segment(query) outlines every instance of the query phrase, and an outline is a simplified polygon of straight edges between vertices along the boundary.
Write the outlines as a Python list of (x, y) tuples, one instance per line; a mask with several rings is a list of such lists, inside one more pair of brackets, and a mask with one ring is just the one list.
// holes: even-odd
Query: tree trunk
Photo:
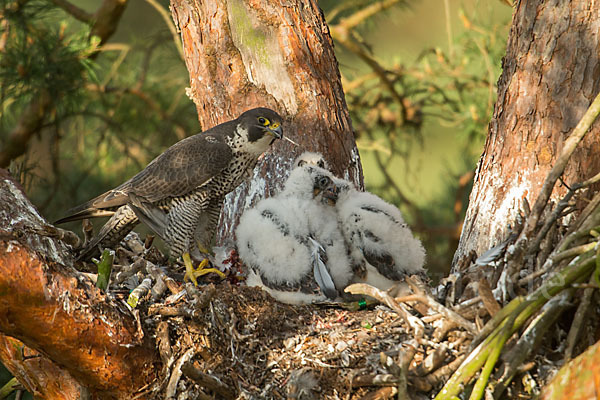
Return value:
[[(523, 209), (524, 199), (531, 205), (536, 199), (546, 176), (560, 154), (565, 141), (600, 89), (600, 6), (587, 0), (567, 1), (537, 1), (519, 1), (515, 8), (506, 54), (503, 61), (503, 72), (498, 83), (498, 97), (483, 154), (477, 167), (474, 184), (458, 248), (454, 258), (453, 272), (460, 271), (468, 267), (474, 253), (478, 256), (508, 238), (519, 213)], [(569, 185), (585, 180), (600, 171), (600, 124), (596, 122), (571, 158), (563, 175), (563, 181)], [(568, 189), (557, 184), (550, 199), (557, 201)], [(591, 198), (592, 190), (586, 196)]]
[(0, 271), (0, 360), (30, 392), (43, 399), (70, 399), (85, 398), (84, 392), (100, 398), (129, 399), (131, 394), (155, 381), (158, 373), (155, 368), (160, 362), (154, 348), (153, 340), (140, 329), (138, 320), (118, 301), (103, 294), (93, 286), (92, 282), (71, 266), (73, 260), (67, 245), (53, 237), (57, 231), (40, 216), (19, 187), (4, 170), (0, 170)]
[(239, 211), (257, 198), (265, 196), (280, 186), (294, 158), (305, 150), (322, 152), (336, 174), (348, 178), (362, 188), (362, 172), (329, 31), (316, 1), (221, 0), (206, 2), (190, 2), (182, 0), (171, 0), (171, 7), (174, 19), (181, 33), (186, 62), (190, 75), (189, 95), (196, 104), (202, 129), (206, 129), (235, 117), (247, 109), (257, 106), (266, 106), (278, 111), (285, 119), (284, 134), (299, 144), (300, 149), (284, 141), (277, 142), (272, 151), (260, 162), (250, 183), (243, 185), (227, 197), (221, 217), (217, 242), (230, 235), (236, 226)]

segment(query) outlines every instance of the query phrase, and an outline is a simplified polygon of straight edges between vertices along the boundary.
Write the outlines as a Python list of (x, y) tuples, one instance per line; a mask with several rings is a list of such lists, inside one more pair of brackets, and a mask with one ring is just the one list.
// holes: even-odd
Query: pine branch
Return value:
[(91, 14), (84, 10), (65, 0), (51, 0), (53, 4), (61, 8), (76, 19), (82, 22), (87, 23), (91, 23), (93, 18), (92, 14)]
[[(53, 107), (53, 100), (47, 93), (43, 93), (26, 106), (15, 127), (9, 135), (7, 140), (3, 144), (3, 148), (0, 152), (0, 168), (6, 168), (10, 163), (10, 161), (22, 155), (27, 151), (31, 138), (35, 135), (39, 134), (43, 127), (45, 119)], [(94, 13), (93, 18), (94, 23), (91, 30), (91, 34), (99, 37), (101, 44), (105, 43), (112, 35), (115, 32), (123, 12), (127, 4), (127, 0), (104, 0), (99, 9)], [(88, 57), (93, 60), (100, 52), (94, 52)], [(67, 2), (62, 0), (52, 0), (57, 2), (66, 6)], [(72, 15), (77, 18), (73, 13)]]

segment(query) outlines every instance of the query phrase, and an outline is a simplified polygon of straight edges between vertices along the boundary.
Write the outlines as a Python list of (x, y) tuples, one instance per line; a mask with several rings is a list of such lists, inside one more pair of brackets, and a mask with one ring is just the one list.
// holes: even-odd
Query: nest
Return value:
[[(480, 289), (480, 294), (453, 306), (445, 305), (445, 299), (436, 297), (430, 287), (414, 276), (406, 279), (414, 294), (398, 298), (362, 283), (349, 287), (351, 293), (364, 295), (367, 302), (297, 306), (277, 302), (261, 289), (245, 286), (238, 260), (232, 259), (234, 266), (228, 269), (226, 280), (207, 274), (196, 288), (191, 282), (181, 285), (183, 270), (159, 268), (161, 253), (139, 240), (136, 234), (131, 234), (117, 251), (109, 293), (132, 305), (132, 293), (138, 293), (131, 309), (145, 333), (155, 335), (158, 350), (163, 363), (160, 381), (138, 393), (136, 397), (191, 399), (377, 399), (398, 398), (427, 399), (436, 394), (465, 360), (470, 351), (485, 339), (483, 324), (500, 309), (493, 299), (481, 294), (491, 289)], [(555, 336), (545, 338), (545, 350), (532, 361), (518, 367), (519, 378), (507, 388), (509, 398), (532, 398), (555, 369)]]

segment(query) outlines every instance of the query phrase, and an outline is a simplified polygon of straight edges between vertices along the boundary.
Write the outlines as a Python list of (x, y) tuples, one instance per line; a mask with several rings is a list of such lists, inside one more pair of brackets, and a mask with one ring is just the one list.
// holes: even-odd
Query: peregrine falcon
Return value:
[[(372, 193), (358, 191), (351, 182), (333, 177), (338, 191), (338, 198), (335, 206), (341, 230), (347, 245), (354, 275), (353, 281), (368, 283), (383, 290), (387, 290), (401, 280), (408, 274), (424, 274), (425, 251), (420, 241), (414, 237), (410, 229), (404, 221), (401, 213), (397, 208)], [(299, 156), (295, 163), (299, 165), (320, 165), (325, 162), (322, 156), (317, 153), (306, 152)]]
[(241, 259), (250, 269), (247, 282), (249, 286), (259, 286), (263, 288), (279, 301), (295, 304), (336, 299), (352, 277), (342, 235), (338, 228), (334, 205), (336, 196), (335, 187), (328, 171), (313, 167), (301, 167), (293, 170), (285, 185), (285, 189), (276, 196), (260, 201), (255, 208), (245, 211), (236, 232), (238, 251)]
[(164, 239), (170, 250), (170, 258), (175, 259), (182, 255), (186, 268), (186, 276), (196, 283), (189, 253), (196, 245), (202, 253), (209, 253), (225, 195), (234, 189), (250, 176), (259, 158), (277, 139), (282, 138), (282, 118), (273, 110), (266, 108), (255, 108), (242, 113), (238, 118), (218, 125), (204, 132), (179, 141), (149, 163), (147, 167), (123, 184), (67, 212), (67, 216), (55, 223), (60, 223), (92, 217), (112, 216), (95, 237), (80, 253), (78, 258), (86, 260), (98, 254), (101, 247), (112, 247), (119, 243), (141, 220)]

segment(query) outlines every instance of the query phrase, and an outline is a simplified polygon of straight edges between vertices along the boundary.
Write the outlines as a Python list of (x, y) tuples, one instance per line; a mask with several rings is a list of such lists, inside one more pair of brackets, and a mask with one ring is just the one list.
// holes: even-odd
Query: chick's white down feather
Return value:
[[(262, 286), (278, 300), (289, 303), (304, 303), (323, 300), (327, 297), (320, 293), (310, 294), (291, 291), (288, 293), (270, 288), (262, 281), (261, 277), (272, 284), (292, 286), (307, 279), (315, 281), (315, 272), (329, 276), (320, 276), (319, 283), (325, 292), (332, 279), (335, 286), (333, 290), (341, 290), (347, 285), (352, 275), (342, 235), (338, 228), (336, 209), (321, 198), (322, 193), (313, 199), (313, 191), (316, 179), (320, 176), (330, 176), (328, 171), (317, 168), (298, 167), (294, 169), (286, 182), (283, 192), (274, 197), (260, 201), (255, 208), (245, 211), (236, 232), (240, 258), (254, 271), (250, 271), (247, 284), (257, 286)], [(320, 248), (326, 257), (318, 260)], [(318, 264), (324, 264), (318, 269)]]
[[(425, 260), (425, 251), (420, 241), (414, 237), (410, 229), (405, 223), (401, 213), (397, 208), (372, 193), (358, 191), (351, 182), (338, 178), (333, 178), (340, 192), (336, 205), (340, 226), (347, 244), (350, 258), (353, 265), (360, 265), (364, 263), (367, 275), (363, 278), (357, 276), (352, 280), (365, 282), (384, 290), (395, 284), (395, 280), (390, 279), (380, 273), (379, 269), (366, 260), (365, 254), (369, 254), (372, 259), (391, 257), (393, 264), (392, 275), (398, 277), (403, 274), (422, 273)], [(296, 159), (295, 165), (327, 165), (324, 159), (320, 153), (305, 152)]]
[(289, 199), (287, 204), (277, 198), (273, 197), (259, 201), (256, 207), (245, 211), (241, 218), (236, 233), (240, 258), (248, 265), (254, 268), (258, 268), (269, 281), (278, 284), (300, 281), (311, 269), (311, 265), (305, 262), (310, 258), (309, 248), (298, 241), (297, 236), (308, 236), (308, 220), (294, 216), (295, 209), (299, 211), (304, 208), (306, 202), (295, 199)]
[(340, 194), (336, 207), (344, 236), (351, 246), (351, 250), (355, 255), (358, 248), (363, 254), (367, 252), (379, 256), (389, 254), (395, 263), (395, 269), (400, 272), (411, 274), (422, 272), (425, 259), (425, 251), (419, 239), (415, 238), (410, 229), (405, 223), (401, 213), (397, 208), (375, 195), (368, 192), (360, 192), (347, 183), (346, 187)]

